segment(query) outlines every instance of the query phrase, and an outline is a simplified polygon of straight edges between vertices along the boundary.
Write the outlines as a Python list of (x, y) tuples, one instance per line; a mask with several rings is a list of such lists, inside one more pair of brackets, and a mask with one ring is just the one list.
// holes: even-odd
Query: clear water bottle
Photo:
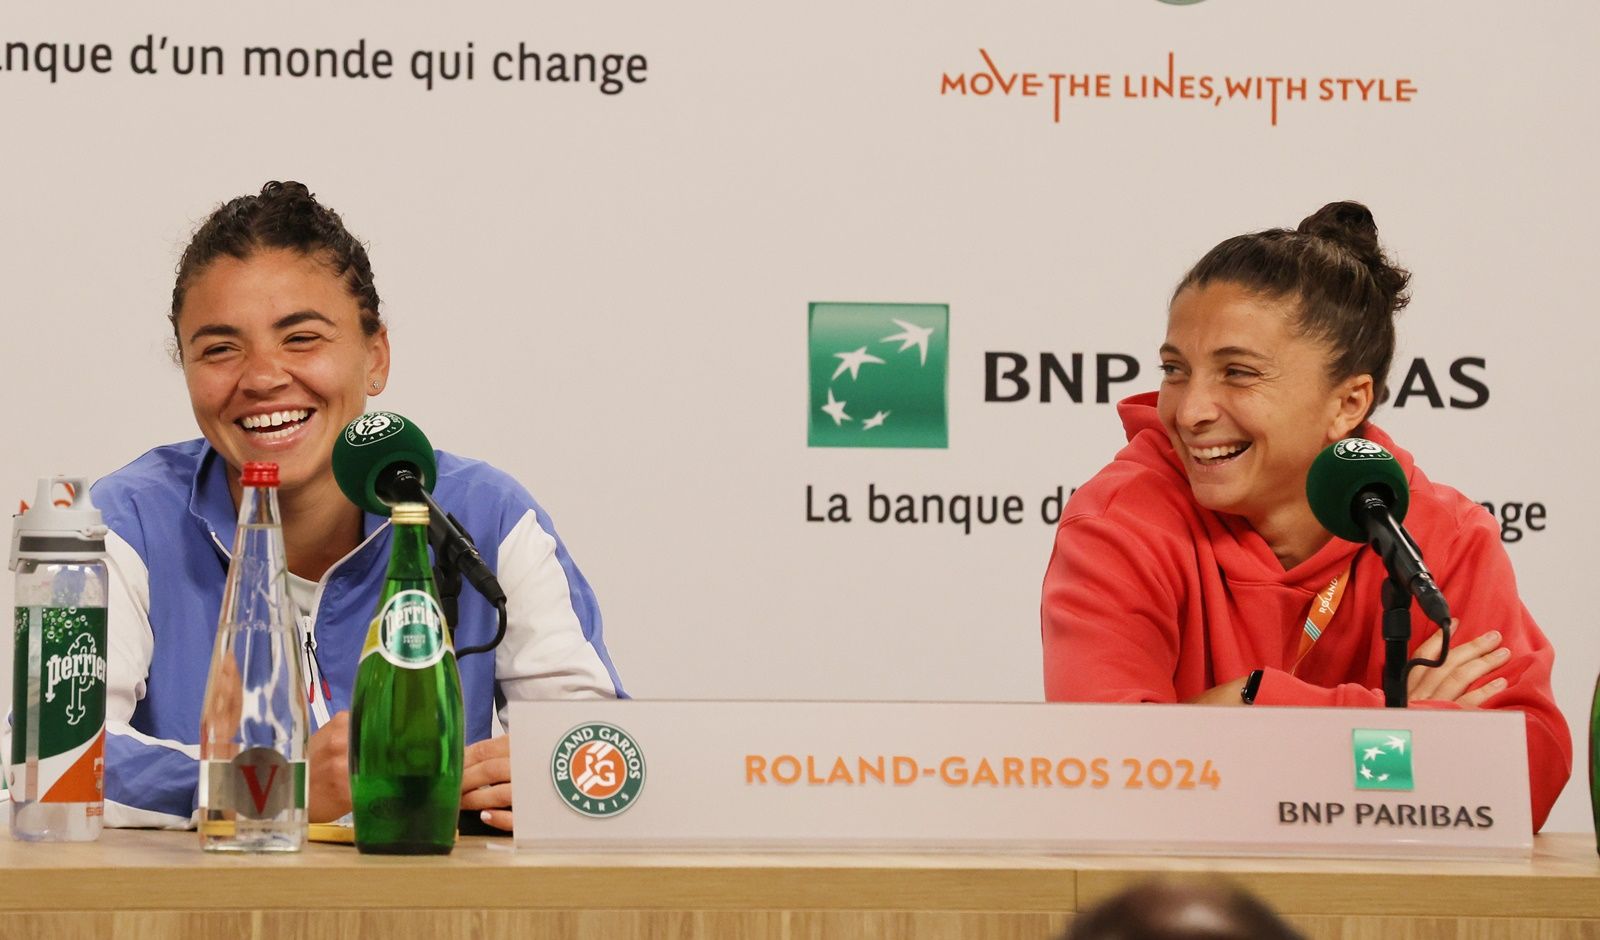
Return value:
[(15, 573), (15, 645), (10, 780), (12, 837), (24, 841), (90, 841), (99, 837), (103, 816), (103, 764), (106, 697), (107, 601), (108, 576), (104, 553), (106, 528), (81, 478), (40, 479), (34, 505), (14, 519), (10, 567)]
[(199, 832), (204, 850), (231, 852), (292, 852), (301, 850), (307, 834), (307, 695), (299, 660), (296, 621), (288, 584), (286, 558), (277, 498), (278, 466), (272, 463), (244, 464), (238, 521), (201, 716), (200, 743)]

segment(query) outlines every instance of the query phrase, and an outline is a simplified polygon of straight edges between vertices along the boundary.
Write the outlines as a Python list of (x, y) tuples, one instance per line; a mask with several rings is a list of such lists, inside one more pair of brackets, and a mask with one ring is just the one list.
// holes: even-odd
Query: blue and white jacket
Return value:
[[(199, 716), (236, 523), (225, 462), (205, 441), (199, 440), (156, 448), (94, 485), (93, 499), (110, 529), (111, 591), (108, 599), (107, 730), (104, 771), (105, 823), (110, 826), (187, 827), (197, 818)], [(513, 478), (485, 463), (438, 452), (438, 479), (433, 495), (468, 531), (508, 594), (508, 634), (493, 655), (470, 656), (460, 662), (468, 743), (492, 736), (496, 708), (511, 700), (623, 696), (623, 692), (602, 640), (602, 621), (592, 590), (556, 535), (549, 516)], [(366, 514), (361, 545), (327, 571), (319, 583), (312, 617), (301, 621), (302, 664), (313, 696), (312, 728), (348, 707), (361, 650), (386, 571), (391, 533), (387, 518)], [(470, 586), (463, 586), (454, 637), (457, 648), (488, 642), (497, 628), (496, 612)]]

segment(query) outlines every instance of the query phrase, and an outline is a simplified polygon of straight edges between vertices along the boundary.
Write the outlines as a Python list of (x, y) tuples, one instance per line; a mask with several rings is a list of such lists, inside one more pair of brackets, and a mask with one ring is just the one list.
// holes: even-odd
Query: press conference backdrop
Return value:
[[(0, 493), (25, 497), (40, 473), (105, 474), (157, 444), (196, 436), (182, 379), (166, 353), (172, 268), (193, 226), (219, 201), (277, 177), (304, 180), (369, 242), (395, 350), (392, 382), (374, 404), (413, 416), (441, 447), (488, 459), (522, 479), (550, 511), (600, 597), (614, 660), (636, 697), (1036, 700), (1042, 696), (1037, 603), (1060, 497), (1104, 465), (1122, 441), (1114, 400), (1155, 387), (1165, 305), (1177, 277), (1220, 237), (1297, 220), (1328, 200), (1353, 197), (1373, 206), (1386, 244), (1416, 274), (1383, 423), (1432, 475), (1495, 507), (1528, 605), (1557, 646), (1556, 695), (1575, 728), (1584, 722), (1600, 649), (1589, 603), (1597, 516), (1594, 482), (1595, 112), (1588, 96), (1600, 11), (1592, 4), (1264, 0), (741, 4), (731, 3), (279, 3), (256, 10), (190, 2), (135, 4), (11, 5), (0, 27), (0, 265), (5, 329), (0, 380), (7, 401)], [(1583, 829), (1588, 818), (1574, 785), (1556, 809), (1551, 829)], [(867, 354), (839, 376), (836, 352)]]

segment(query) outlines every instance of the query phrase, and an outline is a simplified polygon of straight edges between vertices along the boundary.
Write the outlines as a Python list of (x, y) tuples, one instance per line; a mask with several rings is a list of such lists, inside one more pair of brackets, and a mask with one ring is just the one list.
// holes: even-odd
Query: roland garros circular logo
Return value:
[(617, 726), (599, 722), (591, 722), (577, 726), (565, 734), (555, 747), (551, 760), (552, 780), (564, 803), (574, 811), (595, 818), (611, 817), (624, 812), (635, 803), (645, 781), (645, 764), (643, 754), (631, 736)]
[(1347, 438), (1335, 443), (1334, 453), (1338, 457), (1349, 460), (1382, 460), (1393, 459), (1388, 451), (1378, 444), (1369, 440), (1358, 438)]
[(405, 426), (405, 420), (398, 415), (387, 412), (372, 412), (361, 416), (347, 426), (344, 433), (346, 441), (352, 446), (365, 446), (383, 440), (400, 432)]

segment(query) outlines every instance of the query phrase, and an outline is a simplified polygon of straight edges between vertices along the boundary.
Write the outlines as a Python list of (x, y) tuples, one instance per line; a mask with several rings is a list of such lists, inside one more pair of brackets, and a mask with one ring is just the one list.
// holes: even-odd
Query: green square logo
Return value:
[(809, 312), (809, 447), (866, 447), (947, 448), (948, 305), (933, 304), (812, 303)]
[(1352, 733), (1352, 745), (1355, 770), (1355, 785), (1358, 790), (1396, 790), (1409, 791), (1413, 789), (1412, 750), (1412, 735), (1410, 731), (1391, 730), (1354, 729)]

